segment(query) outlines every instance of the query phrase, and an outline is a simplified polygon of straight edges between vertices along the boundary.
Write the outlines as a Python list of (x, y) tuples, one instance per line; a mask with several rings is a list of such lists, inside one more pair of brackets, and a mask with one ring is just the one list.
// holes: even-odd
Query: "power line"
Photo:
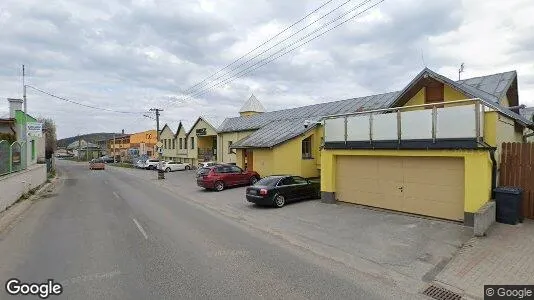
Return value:
[(38, 88), (30, 85), (25, 86), (34, 90), (42, 93), (47, 95), (70, 103), (89, 108), (105, 111), (117, 113), (128, 114), (142, 114), (147, 112), (139, 112), (125, 111), (121, 111), (110, 109), (99, 107), (94, 106), (85, 104), (56, 95)]
[(205, 78), (200, 82), (185, 90), (184, 90), (183, 94), (203, 83), (207, 80), (211, 78), (219, 73), (224, 70), (233, 65), (245, 57), (261, 47), (265, 45), (279, 36), (293, 27), (307, 18), (333, 1), (334, 0), (329, 0), (324, 3), (317, 8), (289, 26), (284, 29), (276, 34), (276, 35), (265, 41), (237, 59), (231, 63), (220, 69), (211, 75)]
[[(287, 54), (312, 41), (351, 20), (373, 8), (386, 0), (382, 0), (368, 7), (362, 11), (334, 26), (304, 42), (273, 58), (272, 57), (278, 53), (283, 51), (289, 47), (305, 39), (315, 33), (321, 30), (349, 14), (366, 3), (372, 0), (368, 0), (363, 3), (353, 8), (346, 13), (340, 16), (326, 24), (308, 34), (287, 46), (281, 49), (269, 56), (244, 69), (237, 73), (222, 81), (203, 90), (194, 93), (183, 99), (187, 100), (188, 98), (197, 97), (202, 95), (216, 87), (218, 87), (224, 84), (235, 80), (253, 71), (258, 69), (267, 64)], [(248, 70), (261, 63), (263, 64), (256, 67), (249, 71)], [(267, 61), (264, 63), (261, 62)]]
[[(333, 9), (328, 12), (304, 27), (293, 33), (284, 39), (278, 42), (272, 46), (266, 49), (233, 68), (225, 74), (221, 75), (207, 83), (204, 83), (206, 80), (196, 85), (197, 86), (203, 87), (210, 84), (219, 79), (229, 75), (240, 67), (252, 61), (261, 55), (267, 52), (281, 44), (286, 41), (297, 35), (301, 32), (313, 25), (347, 4), (354, 0), (347, 0)], [(229, 65), (222, 69), (225, 69), (229, 66), (234, 64), (241, 59), (255, 50), (267, 43), (265, 42)], [(204, 90), (196, 88), (196, 91), (185, 93), (186, 99), (188, 98), (187, 96), (198, 92)], [(360, 3), (356, 8), (360, 7), (373, 0), (367, 0)], [(297, 23), (304, 19), (318, 10), (328, 3), (325, 4), (297, 22)], [(320, 26), (319, 28), (323, 28), (332, 22)], [(212, 77), (217, 74), (213, 74), (208, 78)], [(279, 36), (282, 32), (281, 32), (274, 37)], [(289, 27), (293, 27), (296, 23), (295, 23)], [(290, 28), (286, 28), (285, 31)], [(275, 54), (279, 52), (275, 52)], [(219, 73), (220, 71), (216, 72)]]

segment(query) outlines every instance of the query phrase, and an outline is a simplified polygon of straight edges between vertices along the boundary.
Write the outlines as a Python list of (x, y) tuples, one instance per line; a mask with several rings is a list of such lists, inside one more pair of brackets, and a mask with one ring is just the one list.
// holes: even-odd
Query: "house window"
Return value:
[(312, 153), (311, 148), (312, 150), (311, 143), (311, 136), (303, 140), (302, 141), (302, 158), (305, 159), (311, 159), (312, 157)]
[(188, 143), (187, 142), (187, 138), (184, 138), (184, 149), (187, 149)]
[(191, 149), (194, 149), (195, 145), (194, 144), (194, 137), (191, 137), (191, 143), (190, 141), (191, 145)]
[(231, 148), (231, 147), (233, 143), (233, 141), (228, 141), (228, 152), (229, 154), (233, 154), (233, 152)]
[(164, 147), (166, 150), (167, 146), (167, 141), (165, 138), (164, 143)]
[(182, 138), (179, 138), (179, 149), (183, 149), (182, 144), (183, 146), (182, 142)]
[(176, 147), (176, 141), (174, 138), (172, 141), (172, 149), (175, 149)]

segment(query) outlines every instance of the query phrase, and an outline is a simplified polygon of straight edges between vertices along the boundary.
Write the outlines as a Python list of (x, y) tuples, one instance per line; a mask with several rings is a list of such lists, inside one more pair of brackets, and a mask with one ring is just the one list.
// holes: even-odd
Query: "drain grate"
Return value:
[(456, 293), (441, 287), (433, 285), (431, 285), (422, 293), (434, 299), (441, 300), (461, 300), (462, 296)]

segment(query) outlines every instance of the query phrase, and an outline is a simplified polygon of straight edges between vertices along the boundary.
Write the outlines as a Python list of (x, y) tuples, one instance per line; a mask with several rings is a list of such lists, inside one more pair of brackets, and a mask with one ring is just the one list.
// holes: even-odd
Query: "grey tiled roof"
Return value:
[(252, 130), (261, 128), (275, 121), (299, 119), (304, 118), (322, 117), (329, 115), (356, 112), (359, 110), (376, 109), (388, 107), (395, 97), (398, 92), (389, 93), (350, 99), (306, 106), (263, 113), (251, 116), (228, 118), (222, 124), (219, 129), (220, 132), (227, 132)]
[(493, 95), (498, 99), (502, 99), (505, 94), (513, 81), (516, 78), (517, 74), (515, 71), (511, 71), (507, 72), (501, 73), (485, 76), (472, 78), (461, 80), (456, 82), (461, 86), (467, 85), (487, 93)]
[(462, 80), (456, 82), (429, 69), (425, 68), (401, 91), (318, 104), (295, 108), (263, 113), (251, 116), (229, 118), (224, 121), (219, 128), (219, 132), (227, 132), (253, 130), (258, 130), (247, 137), (233, 144), (234, 148), (259, 147), (272, 147), (297, 136), (308, 130), (303, 125), (305, 120), (319, 119), (329, 115), (353, 113), (362, 110), (369, 110), (392, 107), (399, 98), (406, 92), (425, 74), (429, 75), (438, 80), (448, 84), (461, 91), (471, 98), (479, 98), (488, 105), (508, 116), (528, 126), (533, 126), (532, 122), (524, 117), (500, 105), (499, 101), (517, 76), (515, 71)]

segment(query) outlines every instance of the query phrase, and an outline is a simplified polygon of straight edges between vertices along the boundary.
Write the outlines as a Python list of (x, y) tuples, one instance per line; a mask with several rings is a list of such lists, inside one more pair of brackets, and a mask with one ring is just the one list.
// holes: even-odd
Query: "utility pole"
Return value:
[(78, 133), (78, 148), (77, 159), (80, 160), (81, 143), (80, 135)]
[(163, 168), (162, 163), (162, 157), (160, 141), (160, 131), (159, 120), (160, 112), (164, 110), (156, 108), (153, 108), (149, 111), (154, 111), (156, 116), (157, 142), (158, 160), (159, 158), (158, 166), (159, 164), (158, 171), (158, 179), (164, 179), (164, 171), (161, 169)]
[(113, 135), (113, 155), (114, 163), (116, 163), (116, 157), (115, 159), (116, 155), (115, 153), (116, 141), (116, 137), (114, 132)]
[(22, 74), (23, 92), (24, 112), (24, 128), (23, 133), (24, 131), (25, 151), (25, 156), (24, 160), (27, 168), (28, 162), (27, 163), (28, 154), (28, 144), (27, 123), (27, 113), (28, 115), (27, 108), (27, 98), (26, 94), (25, 75), (25, 65), (22, 65)]

